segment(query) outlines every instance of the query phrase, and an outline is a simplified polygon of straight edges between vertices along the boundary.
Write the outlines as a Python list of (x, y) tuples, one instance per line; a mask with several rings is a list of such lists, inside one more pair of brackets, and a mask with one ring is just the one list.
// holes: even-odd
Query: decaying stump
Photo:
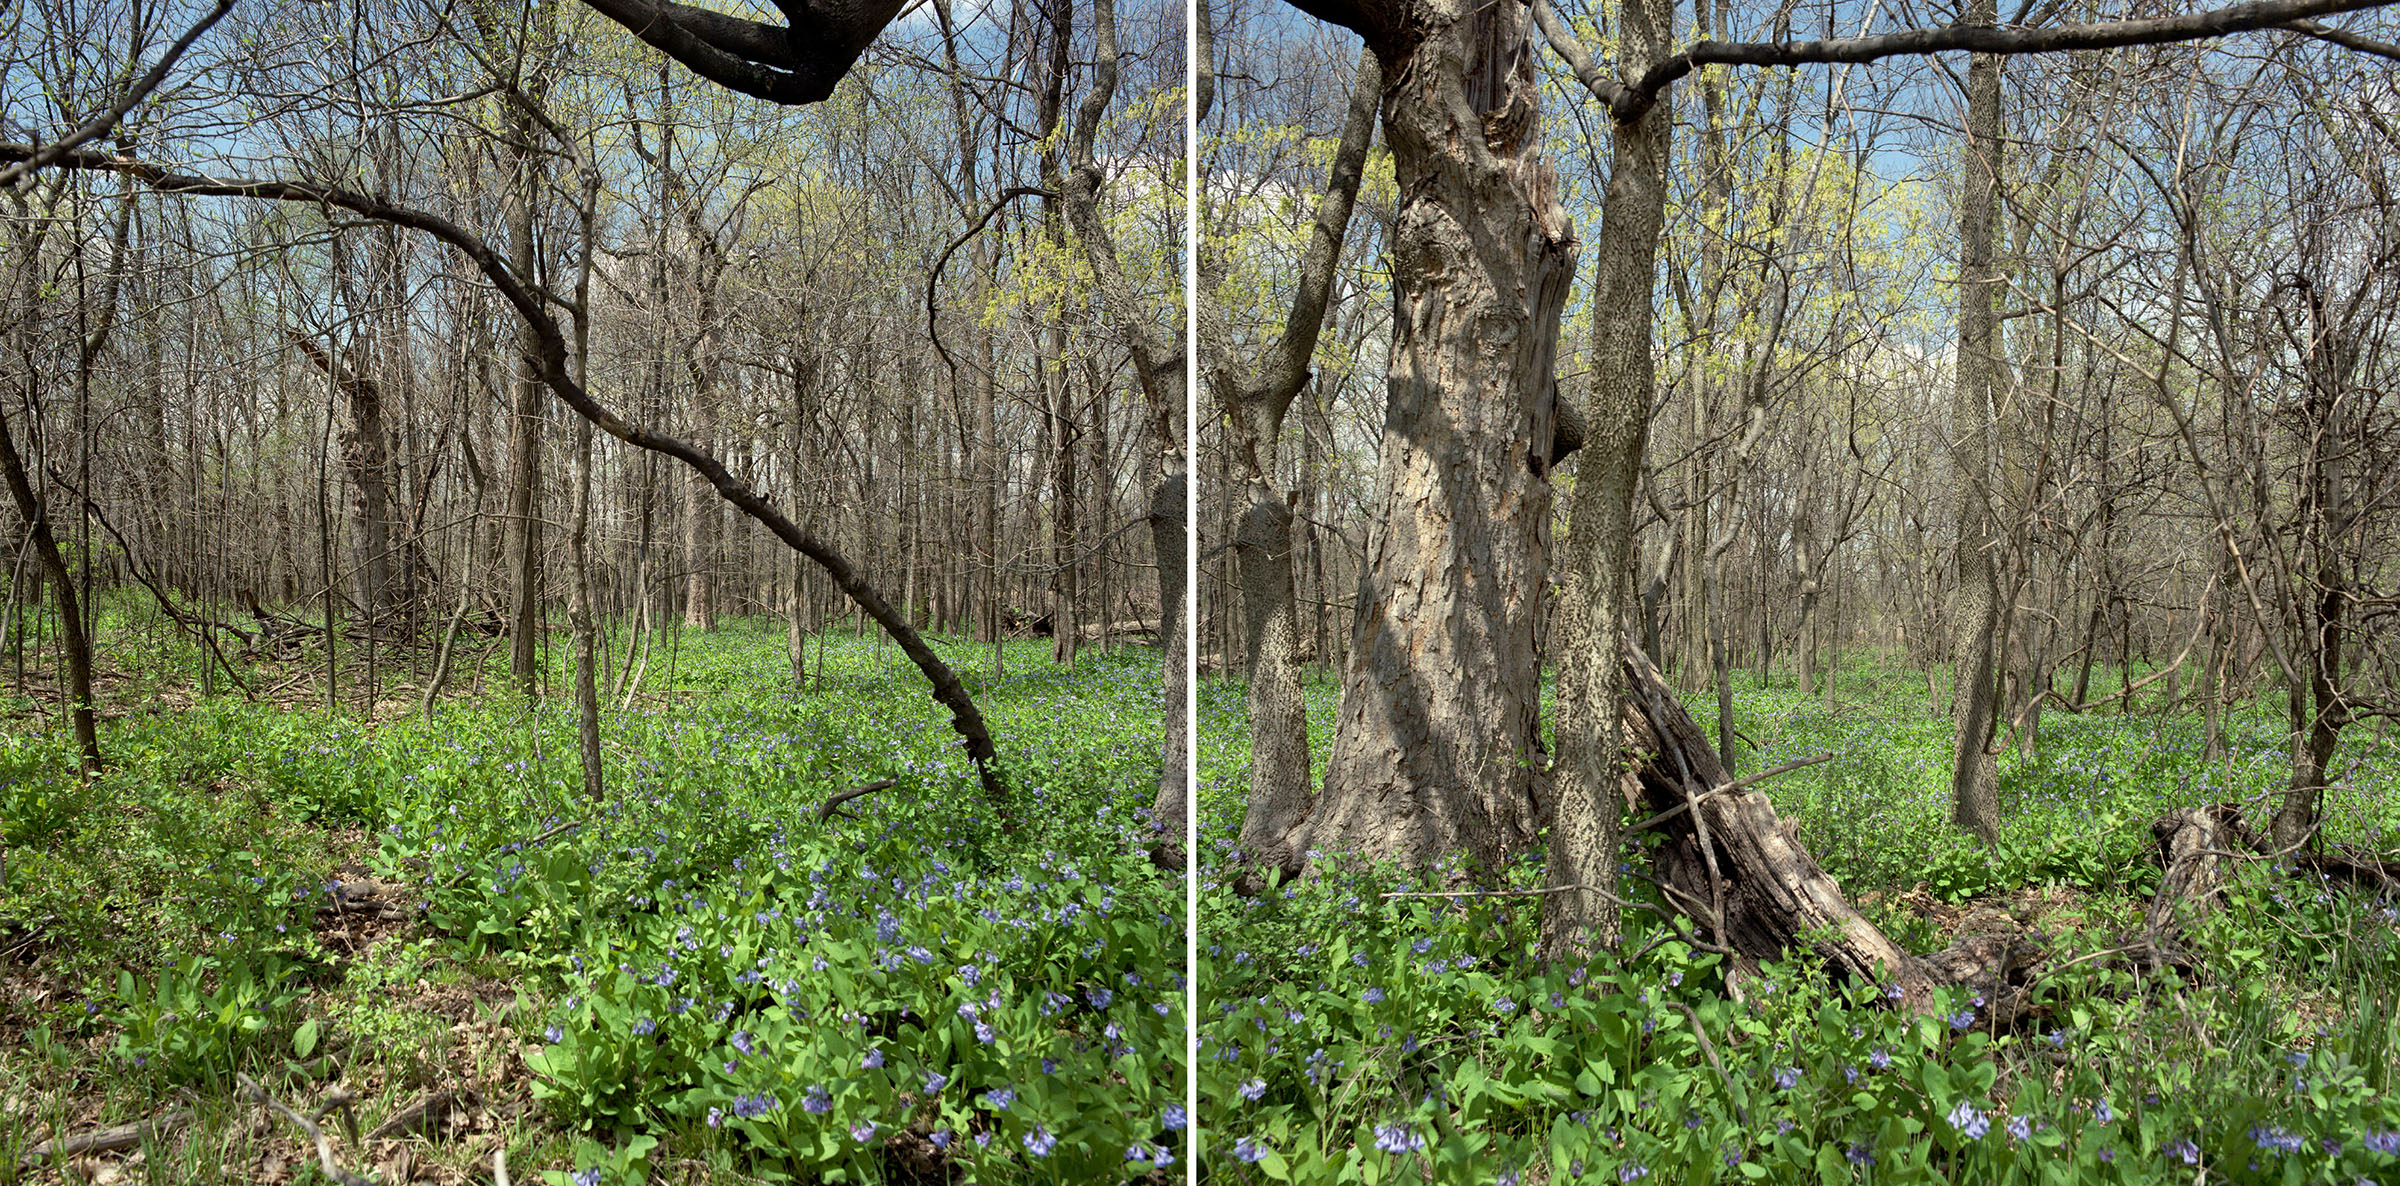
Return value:
[[(1858, 914), (1761, 791), (1745, 790), (1724, 770), (1710, 744), (1647, 658), (1629, 647), (1625, 665), (1628, 694), (1623, 710), (1628, 743), (1637, 759), (1623, 787), (1633, 810), (1655, 813), (1645, 824), (1665, 834), (1653, 870), (1670, 903), (1700, 922), (1703, 935), (1749, 960), (1776, 958), (1788, 951), (1813, 950), (1838, 978), (1897, 987), (1903, 1005), (1921, 1011), (1934, 1009), (1934, 989), (1952, 985), (1984, 999), (1977, 1021), (2006, 1028), (2031, 1009), (2030, 984), (2045, 957), (2042, 936), (2011, 924), (1959, 935), (1943, 952), (1913, 956)], [(2125, 965), (2145, 970), (2200, 970), (2177, 943), (2182, 928), (2214, 904), (2236, 859), (2273, 859), (2360, 888), (2400, 891), (2400, 861), (2339, 843), (2295, 852), (2276, 851), (2230, 802), (2172, 812), (2153, 825), (2164, 875), (2140, 930), (2119, 940)]]
[(2273, 860), (2357, 888), (2391, 892), (2400, 890), (2400, 863), (2349, 844), (2329, 844), (2315, 850), (2280, 851), (2243, 817), (2238, 803), (2223, 802), (2175, 811), (2153, 823), (2153, 832), (2163, 873), (2159, 891), (2146, 911), (2143, 931), (2127, 943), (2141, 967), (2195, 970), (2195, 962), (2173, 942), (2181, 928), (2214, 908), (2235, 860)]
[(1813, 950), (1840, 979), (1896, 987), (1901, 1005), (1922, 1012), (1938, 1008), (1935, 990), (1953, 985), (1984, 999), (1977, 1020), (2006, 1027), (2023, 1014), (2029, 1004), (2027, 982), (2044, 954), (2038, 936), (2013, 930), (1962, 935), (1946, 950), (1926, 956), (1912, 955), (1860, 915), (1760, 791), (1735, 789), (1704, 735), (1645, 656), (1629, 649), (1625, 665), (1628, 695), (1624, 710), (1629, 742), (1638, 758), (1625, 787), (1637, 810), (1668, 816), (1651, 825), (1667, 839), (1655, 856), (1654, 874), (1671, 902), (1700, 922), (1703, 935), (1749, 959), (1779, 958), (1788, 950)]

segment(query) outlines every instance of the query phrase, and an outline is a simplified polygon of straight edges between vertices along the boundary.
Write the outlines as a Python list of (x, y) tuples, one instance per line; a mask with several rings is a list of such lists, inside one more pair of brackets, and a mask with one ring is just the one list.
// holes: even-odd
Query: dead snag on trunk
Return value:
[(1797, 837), (1794, 825), (1778, 816), (1763, 790), (1741, 790), (1648, 658), (1629, 646), (1624, 665), (1628, 694), (1622, 710), (1632, 754), (1639, 755), (1624, 788), (1637, 811), (1665, 816), (1652, 827), (1666, 840), (1654, 855), (1654, 878), (1671, 904), (1693, 916), (1713, 939), (1748, 961), (1781, 958), (1787, 951), (1812, 950), (1839, 979), (1897, 987), (1901, 1004), (1919, 1013), (1941, 1007), (1935, 990), (1952, 985), (1984, 999), (1980, 1022), (2006, 1028), (2030, 1008), (2029, 983), (2046, 951), (2038, 934), (2016, 929), (1961, 935), (1944, 951), (1922, 956), (1913, 955), (1860, 915)]

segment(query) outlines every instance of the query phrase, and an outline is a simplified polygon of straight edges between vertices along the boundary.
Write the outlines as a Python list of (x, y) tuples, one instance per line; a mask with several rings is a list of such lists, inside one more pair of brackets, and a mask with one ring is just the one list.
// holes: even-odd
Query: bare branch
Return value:
[(1701, 66), (1713, 64), (1775, 66), (1872, 61), (1887, 57), (1955, 51), (2016, 55), (2099, 49), (2199, 40), (2242, 32), (2291, 26), (2311, 18), (2383, 7), (2394, 0), (2252, 0), (2242, 3), (2179, 16), (2089, 23), (2035, 29), (1977, 25), (1952, 25), (1855, 38), (1793, 42), (1737, 43), (1702, 41), (1648, 70), (1624, 93), (1610, 101), (1612, 116), (1622, 123), (1634, 118), (1668, 87)]
[(2297, 20), (2289, 23), (2286, 27), (2327, 42), (2360, 52), (2400, 61), (2400, 44), (2376, 40), (2310, 20)]
[[(1007, 790), (996, 769), (996, 751), (982, 716), (954, 672), (846, 558), (778, 510), (707, 451), (691, 443), (630, 423), (593, 397), (571, 373), (566, 339), (540, 297), (487, 241), (443, 217), (351, 191), (316, 184), (174, 173), (149, 162), (104, 153), (80, 151), (59, 156), (56, 166), (128, 175), (161, 193), (201, 196), (225, 196), (293, 202), (349, 211), (371, 219), (427, 233), (466, 256), (535, 332), (533, 359), (546, 386), (585, 419), (622, 442), (677, 459), (697, 472), (726, 500), (825, 571), (848, 597), (882, 627), (932, 684), (934, 698), (950, 710), (953, 727), (977, 768), (985, 794), (1007, 821)], [(26, 145), (0, 143), (0, 161), (29, 160), (35, 151)]]
[(56, 142), (0, 169), (0, 189), (5, 189), (83, 145), (106, 134), (133, 108), (161, 84), (173, 67), (196, 40), (231, 10), (235, 0), (219, 0), (215, 8), (173, 43), (158, 63), (104, 111)]
[(885, 778), (861, 784), (830, 796), (819, 809), (819, 822), (830, 821), (836, 814), (840, 814), (838, 810), (844, 803), (897, 785), (894, 779)]

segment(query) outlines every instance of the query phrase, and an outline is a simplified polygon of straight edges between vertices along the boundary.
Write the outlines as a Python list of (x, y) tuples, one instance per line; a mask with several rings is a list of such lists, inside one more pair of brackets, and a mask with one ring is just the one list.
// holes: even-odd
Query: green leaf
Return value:
[(295, 1057), (302, 1059), (308, 1059), (317, 1047), (320, 1030), (318, 1020), (310, 1019), (302, 1024), (296, 1031), (293, 1038), (293, 1049)]
[(1257, 1164), (1269, 1179), (1277, 1181), (1291, 1181), (1289, 1166), (1280, 1153), (1270, 1148), (1264, 1151), (1263, 1155)]

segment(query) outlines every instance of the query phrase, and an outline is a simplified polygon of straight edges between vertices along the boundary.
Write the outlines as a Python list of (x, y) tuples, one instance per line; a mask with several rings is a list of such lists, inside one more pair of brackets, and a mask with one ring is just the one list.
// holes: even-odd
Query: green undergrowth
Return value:
[[(1397, 871), (1326, 874), (1244, 899), (1226, 885), (1246, 757), (1238, 683), (1203, 688), (1200, 1080), (1206, 1173), (1228, 1182), (2340, 1182), (2400, 1180), (2400, 1106), (2391, 1102), (2400, 1050), (2400, 960), (2394, 903), (2253, 863), (2240, 869), (2221, 909), (2185, 933), (2204, 975), (2139, 980), (2106, 958), (2156, 885), (2149, 823), (2175, 807), (2232, 799), (2261, 817), (2287, 769), (2274, 705), (2232, 714), (2225, 759), (2204, 764), (2198, 715), (2050, 714), (2036, 757), (2003, 759), (2004, 843), (1987, 853), (1947, 824), (1947, 722), (1928, 711), (1922, 674), (1858, 663), (1833, 702), (1743, 680), (1736, 699), (1743, 773), (1830, 751), (1834, 760), (1774, 779), (1763, 788), (1866, 915), (1915, 951), (1939, 949), (1967, 912), (1999, 909), (2040, 929), (2051, 948), (2039, 1012), (2010, 1032), (1995, 1031), (1976, 999), (1899, 1010), (1872, 984), (1831, 984), (1804, 959), (1769, 964), (1728, 990), (1725, 966), (1635, 913), (1620, 951), (1586, 968), (1555, 968), (1533, 959), (1539, 912), (1532, 899), (1432, 900), (1383, 896), (1425, 887)], [(2328, 805), (2336, 837), (2390, 847), (2400, 775), (2394, 747), (2363, 727), (2345, 745)], [(1321, 759), (1337, 688), (1326, 678), (1310, 686), (1312, 736)], [(1509, 889), (1541, 884), (1538, 859), (1494, 878)], [(1690, 703), (1713, 729), (1713, 696)]]
[[(0, 1084), (67, 1117), (99, 1097), (112, 1120), (189, 1096), (230, 1103), (237, 1073), (298, 1100), (338, 1080), (375, 1091), (365, 1122), (419, 1090), (465, 1086), (531, 1100), (510, 1155), (518, 1177), (560, 1182), (702, 1180), (1081, 1182), (1142, 1177), (1181, 1144), (1182, 891), (1142, 857), (1159, 763), (1159, 663), (1150, 651), (1087, 652), (1070, 672), (1051, 666), (1043, 642), (1012, 647), (1003, 679), (989, 678), (990, 647), (935, 641), (978, 698), (1002, 753), (1014, 824), (1003, 824), (921, 676), (887, 645), (838, 634), (811, 648), (812, 682), (795, 691), (779, 623), (730, 622), (653, 654), (648, 696), (603, 722), (607, 799), (583, 799), (571, 705), (488, 696), (372, 722), (215, 696), (171, 712), (128, 711), (102, 731), (111, 769), (85, 783), (55, 731), (0, 734), (0, 807), (8, 846), (0, 947), (64, 992), (0, 1013), (20, 1042), (0, 1058)], [(338, 885), (403, 903), (407, 918), (375, 922), (362, 944), (334, 905)], [(828, 795), (879, 779), (892, 784), (818, 818)]]

